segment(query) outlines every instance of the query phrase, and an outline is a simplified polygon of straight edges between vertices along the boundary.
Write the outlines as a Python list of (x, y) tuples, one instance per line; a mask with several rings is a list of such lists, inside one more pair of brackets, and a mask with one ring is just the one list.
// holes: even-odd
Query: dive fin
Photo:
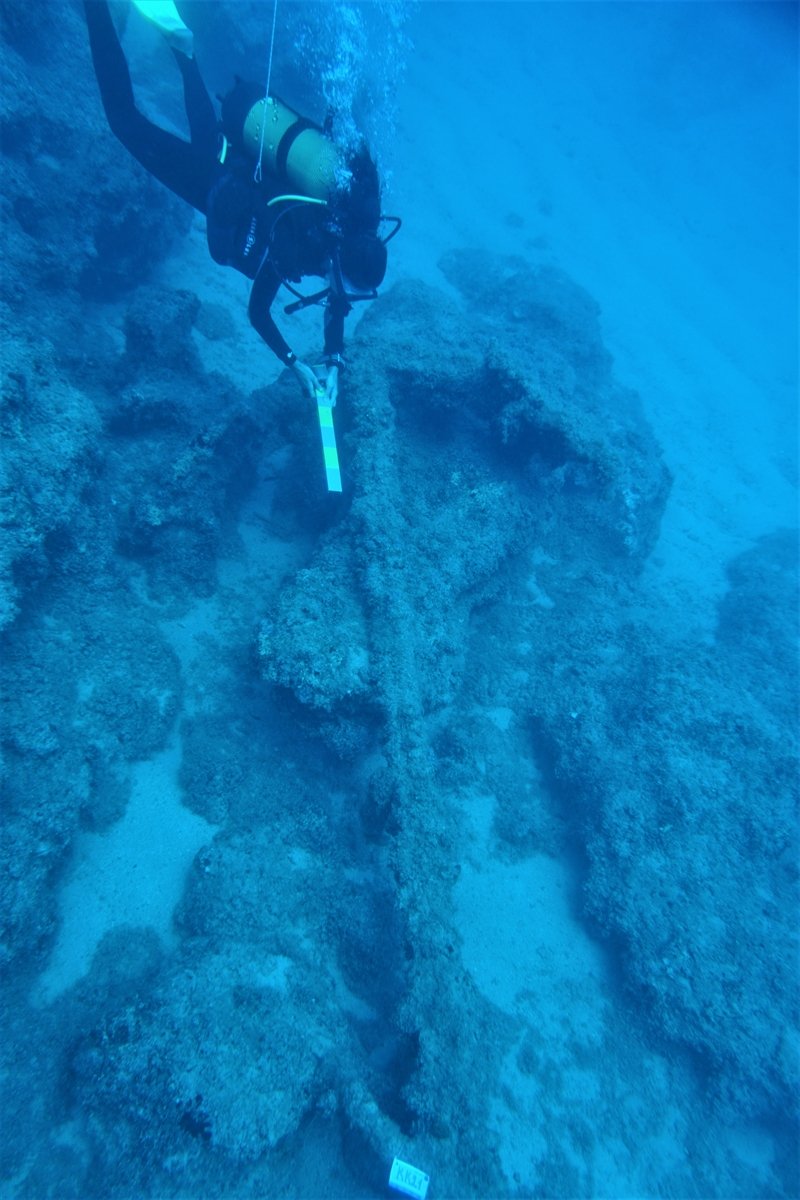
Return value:
[(132, 0), (133, 4), (147, 20), (158, 28), (172, 48), (180, 51), (188, 57), (193, 57), (193, 33), (185, 24), (179, 14), (173, 0)]

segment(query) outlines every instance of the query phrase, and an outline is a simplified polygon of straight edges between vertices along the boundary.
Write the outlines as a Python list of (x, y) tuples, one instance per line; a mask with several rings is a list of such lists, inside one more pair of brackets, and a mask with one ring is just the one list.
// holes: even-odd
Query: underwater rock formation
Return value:
[(129, 766), (164, 746), (180, 704), (181, 684), (177, 660), (142, 604), (129, 594), (123, 615), (108, 599), (118, 594), (112, 584), (92, 586), (76, 572), (64, 588), (50, 583), (43, 611), (29, 610), (3, 645), (4, 710), (2, 779), (4, 818), (0, 855), (3, 863), (0, 911), (0, 968), (26, 974), (41, 966), (54, 934), (57, 896), (53, 885), (69, 856), (70, 843), (81, 829), (105, 829), (123, 814), (129, 796)]
[[(126, 807), (129, 765), (179, 740), (184, 803), (220, 828), (195, 859), (176, 919), (177, 947), (168, 955), (142, 929), (109, 932), (88, 976), (42, 1014), (43, 1045), (70, 1085), (39, 1096), (22, 1032), (4, 1050), (36, 1114), (37, 1159), (20, 1136), (8, 1141), (7, 1165), (42, 1193), (68, 1175), (84, 1193), (164, 1194), (194, 1190), (319, 1193), (318, 1162), (328, 1162), (342, 1194), (383, 1189), (389, 1151), (426, 1167), (443, 1195), (513, 1193), (495, 1113), (509, 1060), (538, 1082), (539, 1050), (524, 1012), (494, 1002), (465, 954), (453, 895), (471, 854), (467, 818), (479, 790), (493, 855), (513, 862), (578, 846), (584, 858), (582, 911), (619, 954), (629, 992), (659, 1038), (692, 1049), (716, 1098), (745, 1113), (768, 1114), (790, 1103), (794, 1030), (789, 925), (797, 888), (789, 804), (796, 764), (788, 683), (776, 682), (794, 643), (792, 535), (769, 539), (732, 563), (715, 646), (680, 643), (649, 624), (637, 577), (656, 540), (671, 479), (636, 398), (616, 384), (592, 299), (562, 275), (477, 253), (450, 254), (442, 267), (464, 302), (416, 282), (397, 284), (360, 321), (336, 418), (347, 488), (341, 499), (325, 495), (314, 416), (285, 379), (248, 396), (203, 369), (194, 341), (202, 308), (191, 292), (140, 284), (127, 306), (119, 337), (37, 358), (21, 345), (9, 383), (9, 470), (16, 486), (3, 666), (10, 696), (3, 741), (10, 816), (2, 844), (7, 977), (35, 975), (54, 939), (56, 878), (80, 829), (106, 829)], [(199, 620), (193, 690), (170, 640), (183, 617), (216, 602), (225, 638)], [(256, 491), (260, 550), (240, 578), (221, 564), (241, 552), (241, 505)], [(580, 1184), (550, 1151), (543, 1170), (563, 1195)], [(81, 1127), (67, 1152), (58, 1132), (66, 1109)]]
[[(15, 29), (15, 48), (5, 47), (1, 110), (6, 227), (4, 231), (4, 268), (0, 285), (0, 299), (14, 310), (16, 322), (29, 323), (32, 331), (55, 328), (74, 317), (74, 305), (54, 304), (52, 298), (66, 293), (97, 300), (116, 298), (145, 280), (175, 242), (190, 227), (191, 213), (140, 167), (122, 155), (96, 101), (96, 86), (90, 76), (75, 70), (75, 44), (88, 54), (78, 11), (58, 9), (49, 19), (40, 12), (34, 22), (24, 18), (21, 6), (9, 6), (4, 14), (4, 30)], [(48, 36), (46, 54), (41, 54), (41, 30), (57, 26), (60, 36)], [(49, 294), (51, 304), (41, 304)]]
[[(414, 679), (428, 709), (448, 703), (458, 674), (470, 611), (496, 594), (503, 561), (534, 541), (545, 556), (581, 556), (600, 565), (626, 564), (635, 570), (653, 546), (669, 487), (669, 477), (634, 397), (615, 386), (598, 331), (597, 312), (583, 292), (560, 276), (468, 254), (449, 257), (450, 268), (459, 279), (502, 279), (484, 317), (482, 296), (467, 315), (441, 294), (422, 285), (402, 284), (373, 306), (360, 325), (349, 384), (354, 424), (347, 442), (356, 488), (351, 511), (326, 540), (325, 557), (282, 598), (280, 612), (262, 631), (261, 651), (267, 676), (292, 688), (301, 700), (329, 707), (340, 697), (362, 690), (342, 667), (347, 654), (358, 653), (350, 624), (366, 598), (386, 608), (390, 596), (402, 596), (414, 618), (397, 629), (398, 640), (413, 641)], [(372, 634), (388, 611), (368, 612)], [(326, 647), (338, 646), (338, 657), (326, 668)], [(353, 614), (341, 628), (342, 605)], [(315, 663), (313, 688), (309, 680), (309, 659)]]
[(48, 576), (63, 541), (72, 542), (81, 524), (81, 501), (94, 475), (96, 441), (100, 426), (98, 414), (88, 397), (59, 374), (51, 348), (41, 343), (34, 352), (4, 325), (0, 420), (4, 449), (0, 462), (0, 493), (2, 497), (2, 540), (0, 544), (0, 631), (11, 622), (18, 613), (20, 595)]
[[(265, 678), (290, 688), (301, 703), (325, 713), (319, 736), (330, 738), (330, 714), (361, 721), (379, 759), (360, 801), (364, 830), (387, 848), (408, 959), (394, 1024), (417, 1049), (403, 1094), (415, 1132), (428, 1131), (425, 1152), (444, 1180), (468, 1176), (486, 1193), (502, 1186), (486, 1144), (480, 1154), (468, 1131), (486, 1128), (485, 1099), (512, 1033), (506, 1018), (487, 1004), (464, 973), (453, 928), (452, 893), (460, 856), (457, 808), (443, 783), (435, 742), (442, 730), (468, 724), (475, 667), (473, 619), (481, 611), (513, 613), (516, 639), (542, 640), (538, 622), (549, 602), (532, 578), (537, 564), (546, 564), (583, 590), (594, 576), (632, 578), (654, 542), (670, 481), (635, 399), (614, 386), (592, 303), (563, 277), (464, 254), (448, 263), (455, 276), (488, 280), (494, 308), (488, 317), (479, 301), (466, 312), (440, 293), (413, 283), (398, 285), (360, 323), (347, 379), (351, 421), (342, 443), (353, 481), (350, 509), (323, 537), (311, 563), (288, 583), (262, 627), (260, 650)], [(531, 688), (527, 671), (518, 671), (511, 704), (523, 717)], [(514, 652), (498, 643), (499, 667)], [(483, 752), (477, 742), (464, 751), (467, 761)]]
[(95, 358), (112, 357), (112, 345), (103, 320), (88, 321), (86, 301), (109, 301), (125, 295), (145, 281), (191, 224), (191, 213), (124, 154), (107, 127), (90, 73), (75, 69), (82, 54), (88, 66), (88, 50), (80, 12), (49, 5), (29, 14), (22, 5), (8, 5), (3, 12), (3, 87), (0, 101), (3, 165), (3, 269), (0, 273), (0, 319), (2, 370), (3, 493), (5, 507), (0, 555), (0, 629), (15, 616), (20, 590), (51, 572), (61, 539), (75, 537), (83, 520), (80, 497), (94, 475), (98, 415), (95, 404), (98, 379), (88, 386), (88, 368)]
[[(570, 805), (588, 856), (586, 907), (605, 935), (622, 944), (629, 988), (643, 1002), (655, 1027), (695, 1050), (717, 1099), (733, 1114), (793, 1113), (797, 1098), (800, 1015), (796, 991), (795, 922), (798, 900), (796, 804), (798, 749), (796, 737), (797, 659), (796, 534), (773, 536), (729, 565), (732, 587), (720, 605), (719, 633), (715, 646), (665, 639), (634, 619), (620, 621), (625, 601), (613, 604), (613, 625), (606, 607), (611, 592), (595, 592), (596, 605), (572, 606), (568, 626), (555, 611), (544, 614), (544, 639), (536, 656), (535, 684), (529, 709), (532, 741)], [(571, 704), (565, 705), (555, 680), (568, 681)], [(765, 653), (764, 630), (777, 635)], [(782, 643), (785, 655), (777, 660), (771, 650)]]
[[(445, 784), (478, 778), (498, 796), (497, 824), (519, 847), (560, 825), (587, 846), (586, 908), (606, 934), (623, 943), (630, 987), (642, 990), (658, 1032), (697, 1051), (709, 1065), (719, 1099), (754, 1116), (788, 1104), (794, 1088), (790, 913), (795, 910), (790, 809), (797, 750), (737, 685), (735, 668), (723, 650), (669, 644), (636, 615), (635, 573), (655, 541), (670, 481), (635, 397), (616, 387), (591, 300), (561, 275), (465, 253), (451, 256), (444, 267), (472, 301), (467, 313), (429, 288), (404, 283), (375, 305), (360, 325), (347, 387), (352, 421), (343, 443), (353, 476), (352, 503), (343, 519), (325, 534), (311, 563), (288, 584), (262, 629), (260, 649), (265, 677), (292, 689), (301, 704), (362, 723), (382, 757), (361, 803), (364, 826), (380, 840), (390, 830), (390, 862), (409, 950), (406, 989), (395, 1019), (418, 1046), (416, 1066), (404, 1091), (417, 1128), (437, 1129), (450, 1147), (455, 1130), (484, 1125), (474, 1077), (493, 1068), (491, 1055), (464, 1075), (443, 1070), (454, 1031), (472, 1023), (501, 1054), (504, 1022), (466, 990), (452, 931), (452, 885), (459, 843), (457, 808)], [(514, 783), (486, 771), (486, 736), (456, 737), (480, 703), (513, 713), (530, 755), (547, 777), (560, 810), (556, 819), (534, 815), (526, 836), (522, 811), (503, 812)], [(723, 630), (735, 619), (736, 601), (723, 605)], [(742, 945), (754, 946), (744, 969), (740, 961)], [(361, 674), (348, 671), (348, 655), (363, 665)], [(779, 686), (760, 677), (757, 693)], [(331, 719), (318, 732), (330, 738)]]

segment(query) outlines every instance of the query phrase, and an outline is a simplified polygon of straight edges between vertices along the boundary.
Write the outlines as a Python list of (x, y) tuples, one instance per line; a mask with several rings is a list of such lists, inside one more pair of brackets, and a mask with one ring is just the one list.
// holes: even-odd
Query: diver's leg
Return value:
[(105, 0), (84, 0), (92, 57), (103, 104), (111, 130), (135, 158), (156, 178), (176, 194), (203, 213), (212, 181), (216, 165), (214, 153), (204, 153), (180, 138), (163, 130), (145, 118), (136, 108), (129, 70)]
[(174, 49), (173, 53), (182, 75), (186, 113), (189, 124), (192, 146), (214, 158), (218, 149), (219, 125), (214, 108), (194, 57), (189, 57), (180, 50)]
[(86, 0), (84, 5), (94, 67), (106, 115), (112, 131), (127, 145), (123, 136), (131, 119), (131, 114), (136, 114), (134, 95), (127, 63), (105, 0)]

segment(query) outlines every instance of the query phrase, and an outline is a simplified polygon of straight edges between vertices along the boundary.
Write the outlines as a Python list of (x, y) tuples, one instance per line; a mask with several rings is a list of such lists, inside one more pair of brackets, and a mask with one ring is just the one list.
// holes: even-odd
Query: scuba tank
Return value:
[(296, 113), (276, 97), (264, 95), (263, 88), (237, 78), (235, 87), (222, 101), (222, 127), (227, 140), (254, 160), (258, 159), (261, 147), (263, 126), (263, 166), (281, 186), (318, 200), (328, 200), (337, 189), (337, 178), (343, 165), (339, 150), (317, 125)]
[[(365, 144), (346, 156), (316, 123), (302, 117), (276, 97), (265, 95), (264, 88), (237, 78), (233, 90), (221, 99), (222, 130), (225, 141), (220, 162), (225, 162), (228, 143), (241, 157), (260, 162), (268, 178), (254, 177), (256, 189), (263, 184), (267, 209), (276, 206), (266, 245), (260, 245), (251, 265), (263, 262), (266, 251), (270, 252), (277, 228), (299, 208), (319, 206), (323, 210), (312, 228), (305, 231), (306, 240), (314, 236), (326, 264), (323, 269), (307, 268), (305, 274), (331, 274), (330, 286), (308, 298), (296, 291), (282, 269), (276, 267), (285, 286), (298, 297), (298, 302), (287, 306), (286, 313), (326, 299), (331, 291), (348, 303), (375, 298), (386, 269), (385, 244), (400, 230), (400, 218), (381, 215), (380, 184), (377, 168)], [(235, 260), (223, 236), (217, 236), (218, 226), (226, 236), (231, 220), (214, 221), (217, 204), (208, 213), (208, 235), (212, 256), (249, 274), (247, 260), (258, 239), (254, 217), (243, 249)], [(378, 229), (384, 221), (394, 226), (383, 238)], [(244, 187), (249, 193), (255, 184), (249, 181)], [(223, 179), (219, 194), (228, 186)]]

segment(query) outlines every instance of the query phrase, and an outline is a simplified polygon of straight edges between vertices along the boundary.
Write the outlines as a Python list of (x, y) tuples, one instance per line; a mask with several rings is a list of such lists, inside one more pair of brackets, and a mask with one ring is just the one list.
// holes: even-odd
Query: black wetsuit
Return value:
[[(105, 0), (84, 0), (93, 62), (109, 127), (128, 150), (154, 177), (207, 217), (209, 249), (216, 262), (234, 267), (253, 281), (248, 311), (251, 324), (282, 362), (295, 358), (272, 318), (269, 310), (284, 279), (298, 282), (306, 275), (326, 276), (332, 242), (318, 207), (306, 204), (281, 204), (268, 208), (268, 200), (288, 190), (279, 180), (265, 177), (259, 185), (253, 180), (254, 164), (235, 151), (229, 151), (225, 163), (219, 163), (219, 123), (195, 60), (176, 50), (174, 56), (181, 71), (191, 142), (187, 142), (149, 122), (136, 108), (129, 70)], [(342, 354), (344, 319), (351, 306), (341, 297), (329, 295), (325, 308), (325, 358)]]

